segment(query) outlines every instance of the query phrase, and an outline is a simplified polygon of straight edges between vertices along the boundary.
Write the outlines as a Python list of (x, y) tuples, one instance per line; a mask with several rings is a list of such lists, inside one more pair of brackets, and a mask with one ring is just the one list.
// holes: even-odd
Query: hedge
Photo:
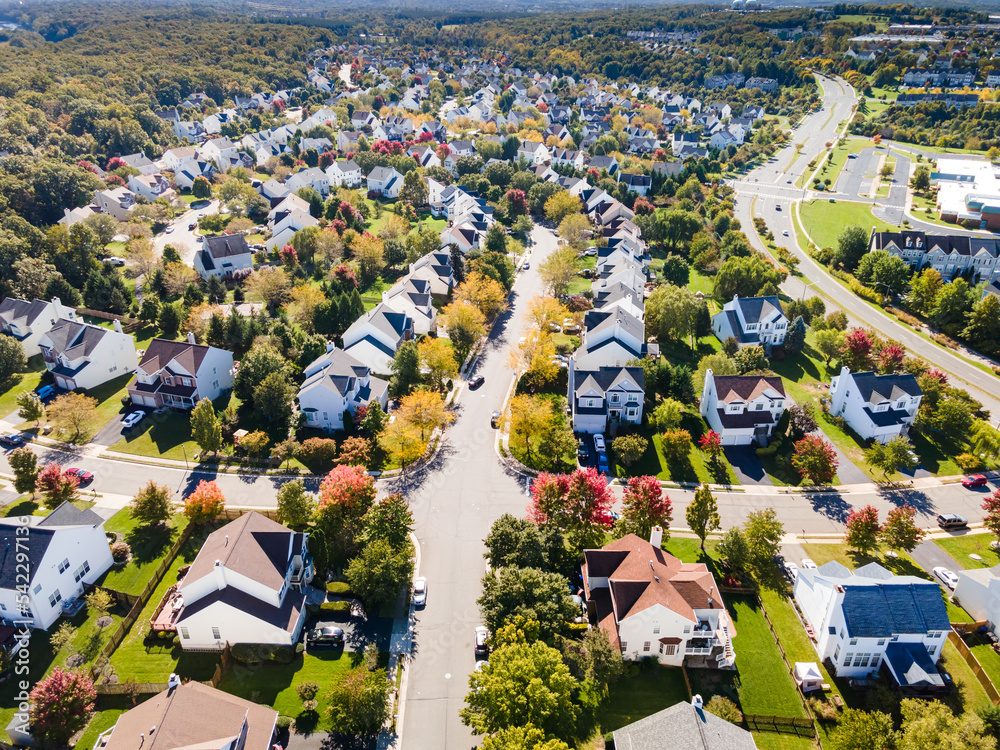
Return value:
[(351, 602), (347, 601), (337, 601), (333, 602), (325, 602), (320, 605), (320, 612), (350, 612), (351, 606)]
[(327, 583), (326, 589), (328, 594), (339, 596), (353, 596), (353, 594), (348, 583), (340, 581)]

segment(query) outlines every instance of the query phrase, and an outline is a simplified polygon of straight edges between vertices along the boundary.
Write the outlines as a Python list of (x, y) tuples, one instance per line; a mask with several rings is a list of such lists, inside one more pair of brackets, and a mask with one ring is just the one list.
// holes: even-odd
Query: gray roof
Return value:
[(744, 320), (749, 324), (759, 323), (760, 321), (769, 317), (776, 311), (780, 314), (784, 315), (780, 300), (777, 296), (765, 296), (767, 297), (737, 298), (736, 301), (742, 312)]
[(48, 307), (50, 303), (37, 299), (30, 302), (14, 298), (5, 298), (0, 304), (0, 319), (10, 323), (30, 326)]
[(412, 321), (407, 315), (393, 311), (385, 303), (380, 303), (370, 311), (356, 320), (345, 333), (349, 333), (366, 325), (370, 325), (396, 339), (402, 338), (406, 330), (412, 327)]
[(616, 750), (757, 750), (751, 733), (702, 709), (698, 709), (689, 703), (678, 703), (673, 706), (614, 731), (613, 736)]
[(305, 380), (300, 388), (300, 392), (318, 385), (325, 387), (343, 396), (354, 390), (356, 381), (364, 378), (369, 375), (371, 369), (343, 350), (335, 348), (312, 362), (304, 369), (308, 371), (318, 368), (316, 372)]
[(247, 254), (251, 252), (244, 236), (240, 234), (230, 234), (205, 237), (203, 241), (205, 249), (210, 254), (213, 259), (217, 259)]
[(644, 370), (640, 367), (601, 367), (596, 370), (574, 370), (574, 393), (581, 393), (592, 388), (603, 394), (615, 387), (623, 384), (629, 390), (633, 382), (640, 389), (644, 389)]
[(53, 351), (56, 355), (64, 353), (71, 360), (81, 357), (88, 357), (96, 346), (110, 331), (101, 327), (65, 319), (57, 322), (46, 334), (52, 345)]
[(936, 687), (944, 687), (944, 680), (923, 644), (910, 642), (896, 642), (888, 644), (885, 654), (886, 661), (896, 680), (901, 687), (917, 687), (921, 688)]
[(874, 405), (887, 401), (894, 401), (902, 396), (920, 396), (922, 392), (914, 376), (909, 374), (898, 374), (878, 375), (873, 372), (851, 373), (863, 400), (868, 403)]
[[(15, 589), (17, 582), (18, 554), (23, 553), (27, 555), (28, 572), (32, 579), (57, 531), (61, 528), (80, 526), (95, 526), (103, 524), (103, 519), (91, 510), (80, 510), (69, 502), (65, 502), (49, 515), (30, 528), (30, 533), (23, 535), (17, 534), (19, 525), (11, 518), (0, 522), (0, 589)], [(22, 564), (20, 572), (25, 572)]]

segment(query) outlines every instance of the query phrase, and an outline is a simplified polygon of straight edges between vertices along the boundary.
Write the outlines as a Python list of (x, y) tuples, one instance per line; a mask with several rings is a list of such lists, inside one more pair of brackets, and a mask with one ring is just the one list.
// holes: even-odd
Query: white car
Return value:
[(597, 433), (599, 434), (595, 434), (593, 440), (596, 451), (601, 452), (605, 452), (606, 450), (605, 438), (604, 438), (603, 434)]
[(422, 607), (426, 604), (427, 590), (427, 582), (425, 577), (417, 577), (413, 583), (413, 604), (418, 607)]
[(801, 562), (801, 567), (804, 569), (817, 569), (818, 567), (811, 558), (804, 558)]
[(784, 565), (785, 571), (786, 573), (793, 583), (796, 581), (799, 571), (798, 566), (793, 562), (787, 561)]
[(165, 228), (164, 232), (168, 234), (173, 233), (174, 229), (173, 225), (169, 225)]
[(958, 576), (952, 571), (943, 567), (934, 567), (932, 573), (943, 583), (950, 589), (954, 590), (959, 582)]
[(786, 237), (789, 236), (789, 232), (787, 230), (783, 230), (782, 234)]
[(145, 412), (141, 411), (136, 411), (127, 415), (122, 421), (123, 427), (130, 429), (142, 421), (145, 416)]

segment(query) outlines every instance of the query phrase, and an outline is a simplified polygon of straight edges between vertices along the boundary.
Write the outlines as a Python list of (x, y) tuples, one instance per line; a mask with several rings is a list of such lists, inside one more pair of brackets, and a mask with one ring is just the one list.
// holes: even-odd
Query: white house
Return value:
[(272, 229), (272, 237), (265, 242), (265, 249), (270, 250), (290, 244), (295, 233), (307, 227), (318, 226), (319, 222), (306, 211), (294, 207), (281, 220), (276, 222)]
[(538, 142), (526, 141), (518, 148), (515, 159), (525, 158), (529, 165), (538, 165), (546, 163), (550, 158), (548, 149), (544, 143)]
[(234, 143), (227, 137), (219, 137), (208, 140), (200, 146), (200, 156), (208, 161), (215, 162), (220, 172), (226, 172), (229, 166), (229, 159), (238, 153), (238, 145)]
[(864, 440), (873, 439), (886, 443), (896, 436), (906, 436), (917, 415), (922, 396), (922, 391), (913, 375), (902, 373), (878, 375), (873, 372), (851, 373), (849, 367), (842, 367), (840, 374), (832, 378), (830, 389), (830, 413), (834, 416), (842, 416), (850, 427)]
[(174, 181), (177, 188), (190, 190), (193, 186), (195, 178), (204, 177), (211, 183), (215, 174), (217, 173), (217, 169), (214, 163), (202, 160), (194, 159), (192, 160), (187, 160), (180, 164), (174, 174)]
[(706, 375), (700, 403), (701, 413), (713, 431), (721, 435), (722, 445), (750, 445), (754, 441), (764, 446), (785, 409), (786, 396), (781, 378), (750, 375), (740, 376), (715, 376), (710, 368)]
[(213, 400), (232, 387), (234, 378), (234, 360), (231, 352), (214, 347), (195, 344), (193, 333), (188, 335), (187, 341), (180, 342), (157, 338), (152, 340), (135, 370), (135, 378), (128, 384), (128, 392), (134, 404), (151, 408), (168, 407), (191, 409), (202, 399), (207, 398)]
[(76, 320), (76, 310), (62, 306), (60, 299), (56, 297), (49, 302), (36, 299), (30, 302), (14, 298), (5, 298), (0, 304), (0, 331), (18, 340), (27, 358), (41, 353), (39, 345), (43, 335), (49, 331), (60, 319)]
[(794, 596), (805, 621), (815, 635), (815, 647), (821, 660), (832, 666), (833, 673), (842, 677), (866, 677), (877, 672), (883, 664), (904, 692), (925, 692), (944, 689), (945, 684), (935, 665), (940, 656), (951, 626), (939, 584), (912, 576), (897, 576), (876, 563), (871, 563), (852, 572), (835, 560), (817, 568), (799, 570), (794, 587)]
[(91, 389), (113, 379), (131, 372), (137, 367), (138, 361), (133, 337), (123, 333), (120, 323), (115, 319), (113, 330), (71, 319), (61, 319), (40, 338), (39, 345), (46, 369), (53, 374), (57, 387), (66, 390)]
[(66, 208), (63, 209), (63, 217), (57, 223), (68, 228), (79, 222), (84, 220), (97, 213), (94, 209), (93, 204), (88, 206), (78, 207), (72, 209)]
[(202, 249), (195, 253), (193, 264), (195, 270), (206, 280), (211, 277), (225, 278), (240, 270), (253, 270), (252, 253), (242, 234), (229, 235), (202, 236)]
[(644, 315), (644, 298), (642, 289), (637, 290), (619, 282), (609, 285), (605, 285), (594, 291), (594, 309), (605, 311), (618, 306), (625, 312), (636, 318), (642, 319)]
[(397, 312), (384, 303), (380, 303), (355, 321), (342, 336), (344, 350), (374, 372), (381, 374), (389, 374), (396, 351), (402, 342), (412, 340), (414, 336), (413, 320), (404, 313)]
[(571, 358), (568, 373), (568, 394), (571, 407), (571, 417), (574, 431), (592, 434), (604, 433), (612, 420), (620, 424), (641, 425), (644, 396), (644, 373), (641, 367), (601, 367), (590, 370), (577, 369)]
[(0, 618), (15, 623), (24, 622), (29, 628), (48, 629), (63, 613), (64, 605), (68, 606), (84, 594), (84, 585), (94, 584), (113, 564), (109, 545), (104, 529), (104, 520), (90, 509), (80, 510), (69, 502), (65, 502), (46, 517), (29, 517), (30, 523), (25, 527), (15, 518), (0, 518), (0, 538), (7, 553), (0, 560)]
[(284, 183), (287, 189), (291, 192), (295, 192), (304, 187), (311, 187), (324, 197), (329, 193), (330, 187), (329, 179), (326, 173), (317, 167), (303, 169), (288, 177)]
[(581, 345), (572, 357), (577, 368), (583, 370), (590, 370), (602, 367), (623, 367), (631, 360), (643, 356), (645, 329), (642, 318), (635, 317), (620, 306), (606, 309), (588, 311), (584, 317), (583, 332)]
[(166, 150), (161, 157), (158, 163), (161, 169), (169, 171), (176, 171), (183, 163), (196, 159), (196, 150), (192, 147), (178, 147)]
[(371, 375), (370, 368), (342, 350), (335, 348), (330, 344), (326, 353), (308, 365), (303, 372), (305, 379), (298, 392), (298, 399), (301, 410), (306, 417), (306, 426), (326, 430), (344, 430), (344, 413), (349, 410), (353, 416), (359, 408), (377, 402), (385, 412), (388, 406), (388, 382)]
[(769, 350), (771, 346), (783, 344), (786, 335), (789, 321), (783, 312), (780, 301), (777, 296), (741, 298), (737, 295), (729, 302), (725, 303), (722, 311), (713, 316), (712, 321), (713, 330), (718, 339), (724, 342), (731, 337), (735, 339), (740, 347), (746, 346), (759, 345)]
[(665, 665), (676, 666), (682, 665), (729, 669), (734, 668), (736, 658), (731, 641), (737, 635), (713, 576), (704, 563), (685, 563), (661, 549), (662, 529), (654, 526), (649, 542), (631, 533), (598, 549), (586, 549), (582, 575), (588, 606), (595, 615), (601, 629), (626, 660), (635, 660), (650, 657)]
[(437, 310), (434, 306), (429, 281), (404, 277), (390, 288), (382, 293), (382, 302), (396, 312), (403, 313), (413, 320), (413, 332), (417, 335), (425, 335), (437, 331)]
[(136, 195), (125, 187), (118, 187), (113, 189), (95, 190), (95, 202), (102, 212), (111, 216), (115, 219), (123, 222), (128, 220), (130, 209), (136, 205)]
[(367, 183), (368, 191), (375, 194), (386, 198), (393, 199), (398, 198), (400, 190), (403, 184), (403, 175), (398, 172), (395, 168), (378, 166), (374, 168), (369, 174), (367, 178)]
[(151, 201), (161, 198), (168, 200), (175, 196), (175, 192), (172, 188), (168, 179), (161, 174), (157, 173), (150, 175), (130, 175), (128, 179), (128, 187), (134, 193)]
[(113, 726), (99, 736), (95, 746), (107, 750), (171, 750), (175, 748), (196, 748), (222, 750), (271, 750), (277, 736), (277, 711), (267, 706), (235, 696), (194, 680), (182, 684), (176, 675), (172, 675), (167, 689), (120, 715)]
[(174, 590), (168, 593), (165, 606), (153, 624), (154, 629), (177, 631), (182, 649), (223, 650), (226, 644), (253, 643), (276, 645), (293, 645), (298, 642), (306, 616), (305, 586), (313, 579), (313, 569), (306, 533), (293, 531), (255, 512), (248, 512), (209, 535), (187, 573)]
[(958, 583), (956, 587), (954, 597), (976, 622), (986, 622), (989, 629), (996, 633), (1000, 622), (1000, 565), (992, 568), (977, 568), (958, 571)]
[(355, 188), (360, 187), (362, 179), (362, 175), (360, 167), (352, 160), (346, 160), (342, 161), (336, 161), (326, 168), (326, 173), (330, 187), (340, 187)]
[(719, 717), (704, 709), (700, 695), (695, 695), (690, 702), (681, 702), (613, 731), (614, 747), (629, 750), (758, 750), (752, 733), (739, 726)]
[(450, 251), (446, 246), (440, 250), (427, 254), (409, 265), (409, 278), (418, 281), (426, 281), (429, 285), (430, 294), (445, 296), (450, 293), (454, 285), (454, 277)]
[(150, 175), (155, 174), (158, 170), (157, 166), (143, 153), (137, 153), (119, 157), (120, 160), (127, 166), (138, 171), (142, 175)]

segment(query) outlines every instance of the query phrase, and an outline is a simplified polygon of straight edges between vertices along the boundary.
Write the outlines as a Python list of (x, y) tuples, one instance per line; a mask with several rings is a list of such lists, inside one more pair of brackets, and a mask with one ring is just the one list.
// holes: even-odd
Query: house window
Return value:
[(212, 637), (216, 640), (221, 640), (221, 635), (219, 627), (212, 627)]
[(623, 653), (627, 652), (627, 642), (625, 641), (621, 641), (621, 649)]
[(643, 647), (643, 652), (649, 652), (651, 647), (651, 642), (649, 641), (645, 641)]
[(834, 663), (837, 663), (839, 659), (841, 651), (841, 647), (839, 643), (836, 646), (834, 655), (833, 659)]
[(877, 640), (877, 645), (881, 647), (885, 645), (887, 639), (881, 638)]
[(610, 402), (614, 404), (618, 404), (620, 401), (620, 395), (618, 394), (612, 394), (610, 397)]
[(689, 625), (685, 625), (684, 628), (683, 632), (688, 635), (691, 631), (691, 626)]
[(75, 573), (74, 576), (75, 581), (78, 582), (90, 571), (89, 561), (85, 561)]
[(659, 652), (662, 656), (664, 654), (665, 648), (665, 644), (662, 644), (662, 642), (659, 646)]
[(763, 403), (756, 403), (753, 410), (757, 411), (762, 411), (764, 407)]
[(61, 592), (57, 589), (50, 595), (49, 600), (50, 606), (55, 607), (62, 599)]
[(665, 655), (671, 656), (676, 654), (676, 649), (677, 649), (676, 645), (670, 644), (665, 645)]
[(746, 331), (755, 331), (757, 328), (757, 324), (749, 324), (748, 323)]
[(858, 644), (858, 640), (857, 638), (854, 638), (850, 639), (850, 645), (852, 645), (853, 646)]
[(629, 408), (625, 410), (628, 417), (633, 417), (633, 418), (638, 416), (638, 409), (636, 408)]
[(844, 658), (844, 667), (850, 667), (852, 663), (854, 656), (854, 652), (847, 652)]
[(71, 566), (67, 557), (60, 563), (58, 567), (58, 572), (61, 574), (67, 570)]
[(180, 634), (182, 639), (189, 639), (190, 637), (189, 633), (189, 629), (186, 627), (181, 627), (180, 630)]
[(36, 594), (40, 593), (41, 589), (42, 588), (40, 584), (36, 584), (33, 589), (33, 593)]
[(661, 631), (660, 625), (654, 625), (653, 628), (653, 634), (659, 634)]

